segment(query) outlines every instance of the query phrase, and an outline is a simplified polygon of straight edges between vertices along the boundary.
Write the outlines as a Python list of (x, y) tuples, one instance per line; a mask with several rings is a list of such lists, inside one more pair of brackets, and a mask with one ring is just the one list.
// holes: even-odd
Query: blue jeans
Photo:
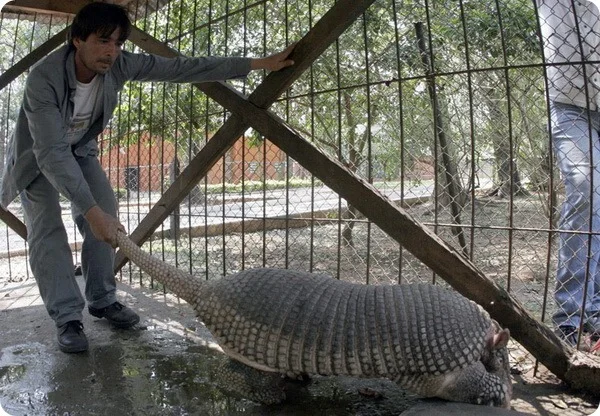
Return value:
[[(82, 312), (85, 302), (74, 277), (74, 265), (66, 231), (62, 220), (59, 194), (44, 175), (40, 174), (21, 194), (21, 199), (27, 231), (27, 239), (29, 247), (29, 262), (46, 308), (51, 318), (60, 326), (72, 320), (82, 320)], [(85, 282), (85, 295), (88, 305), (99, 309), (116, 302), (116, 285), (114, 273), (114, 249), (108, 244), (96, 239), (82, 213), (73, 207), (72, 215), (83, 238), (81, 254), (82, 271)], [(83, 174), (98, 205), (107, 213), (116, 216), (116, 200), (111, 186), (97, 158), (91, 156), (77, 159)]]
[[(598, 266), (600, 259), (600, 238), (598, 234), (600, 227), (600, 112), (592, 111), (573, 105), (558, 103), (551, 103), (551, 129), (554, 151), (565, 187), (565, 197), (560, 216), (559, 247), (555, 296), (557, 309), (553, 316), (553, 323), (558, 326), (568, 325), (578, 327), (583, 317), (584, 322), (600, 310), (600, 270)], [(584, 292), (586, 298), (584, 306)]]

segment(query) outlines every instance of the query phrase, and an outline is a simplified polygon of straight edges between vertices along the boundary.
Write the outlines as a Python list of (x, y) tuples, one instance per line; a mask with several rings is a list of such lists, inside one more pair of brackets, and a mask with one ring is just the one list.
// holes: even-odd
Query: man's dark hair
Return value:
[(131, 22), (128, 16), (127, 11), (124, 7), (113, 4), (94, 2), (83, 7), (76, 15), (73, 21), (68, 37), (69, 44), (73, 47), (73, 39), (78, 38), (85, 41), (89, 35), (94, 33), (102, 37), (108, 38), (118, 27), (120, 30), (119, 40), (123, 42), (128, 38), (131, 32)]

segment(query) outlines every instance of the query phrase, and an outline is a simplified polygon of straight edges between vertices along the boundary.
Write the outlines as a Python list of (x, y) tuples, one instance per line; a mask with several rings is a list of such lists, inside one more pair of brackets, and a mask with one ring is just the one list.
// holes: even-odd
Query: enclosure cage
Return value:
[[(430, 264), (412, 253), (399, 238), (435, 253), (441, 243), (519, 301), (532, 316), (549, 325), (556, 306), (553, 296), (557, 259), (558, 211), (564, 192), (553, 160), (544, 59), (535, 4), (532, 0), (478, 1), (417, 1), (387, 0), (357, 2), (352, 11), (335, 9), (336, 1), (200, 0), (120, 0), (130, 13), (135, 28), (125, 50), (169, 55), (265, 56), (295, 42), (304, 57), (293, 78), (254, 70), (246, 79), (202, 85), (129, 82), (120, 93), (118, 108), (99, 140), (100, 159), (119, 200), (119, 219), (146, 250), (202, 279), (213, 279), (252, 267), (281, 267), (329, 274), (335, 278), (367, 284), (446, 283)], [(53, 2), (23, 0), (4, 8), (0, 16), (0, 164), (19, 110), (29, 66), (63, 43), (74, 12), (87, 1)], [(4, 211), (0, 238), (1, 278), (10, 281), (30, 280), (21, 206), (17, 199)], [(424, 240), (377, 210), (366, 212), (357, 208), (361, 199), (372, 201), (368, 190), (434, 237)], [(117, 256), (118, 277), (129, 285), (155, 287), (157, 283)], [(81, 238), (72, 220), (68, 200), (64, 200), (63, 219), (78, 263)], [(515, 341), (510, 357), (524, 372), (535, 366), (536, 360)], [(269, 108), (268, 118), (256, 118), (238, 97), (246, 97), (258, 109)], [(393, 236), (382, 225), (400, 228)], [(346, 191), (357, 200), (342, 196)]]

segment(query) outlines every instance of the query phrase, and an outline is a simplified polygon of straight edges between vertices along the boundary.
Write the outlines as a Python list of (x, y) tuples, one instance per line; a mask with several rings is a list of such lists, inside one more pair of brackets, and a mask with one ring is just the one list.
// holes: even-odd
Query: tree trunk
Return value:
[[(490, 129), (494, 152), (496, 172), (496, 181), (488, 196), (495, 196), (499, 198), (507, 198), (511, 196), (521, 196), (528, 195), (528, 193), (521, 183), (519, 171), (514, 156), (511, 151), (513, 144), (507, 131), (508, 121), (503, 112), (503, 103), (506, 101), (502, 91), (499, 95), (497, 88), (490, 86), (484, 95), (486, 99), (486, 103), (490, 119)], [(493, 85), (498, 82), (491, 76), (488, 80), (484, 81), (489, 85)]]
[(6, 144), (5, 140), (4, 133), (1, 129), (0, 132), (0, 172), (4, 172), (4, 167), (6, 156)]
[[(169, 239), (176, 239), (179, 234), (180, 228), (180, 208), (178, 205), (169, 216), (170, 220), (170, 226)], [(180, 173), (180, 163), (176, 154), (170, 166), (170, 182), (173, 184)]]
[[(364, 147), (364, 140), (360, 143), (355, 130), (356, 122), (352, 110), (352, 96), (346, 91), (343, 92), (344, 104), (344, 109), (346, 116), (346, 124), (348, 128), (348, 160), (346, 164), (351, 172), (355, 173), (362, 162), (361, 157), (362, 150)], [(348, 203), (348, 207), (346, 213), (341, 215), (344, 222), (344, 228), (342, 232), (343, 242), (350, 247), (354, 247), (353, 236), (354, 220), (357, 216), (358, 211), (352, 205)]]
[[(203, 205), (204, 203), (203, 199), (204, 195), (200, 184), (197, 184), (190, 192), (187, 198), (188, 204), (191, 206), (196, 204)], [(200, 150), (195, 142), (191, 142), (192, 149), (192, 153), (191, 157), (195, 156)]]
[(494, 153), (496, 161), (497, 182), (493, 188), (488, 194), (490, 196), (495, 196), (499, 198), (507, 198), (511, 196), (525, 196), (529, 195), (528, 191), (522, 186), (520, 179), (520, 175), (516, 163), (511, 157), (509, 151), (506, 147), (508, 140), (504, 139), (502, 144), (500, 139), (494, 143)]
[(451, 228), (456, 237), (464, 253), (467, 254), (466, 240), (461, 225), (461, 213), (466, 201), (466, 194), (459, 180), (455, 160), (452, 155), (450, 143), (446, 134), (443, 115), (446, 110), (439, 100), (435, 79), (431, 75), (433, 71), (428, 52), (421, 22), (416, 22), (415, 27), (416, 35), (423, 65), (428, 76), (427, 81), (428, 92), (431, 100), (435, 128), (434, 155), (436, 155), (436, 166), (438, 170), (436, 177), (438, 185), (441, 181), (444, 186), (436, 186), (437, 198), (438, 203), (442, 202), (444, 206), (449, 204), (453, 223), (457, 225)]

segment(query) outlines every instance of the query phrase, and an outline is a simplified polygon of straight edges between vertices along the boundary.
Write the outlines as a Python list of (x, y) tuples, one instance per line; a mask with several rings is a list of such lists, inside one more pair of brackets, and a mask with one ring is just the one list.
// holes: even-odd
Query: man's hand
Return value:
[(271, 71), (277, 71), (286, 67), (293, 65), (294, 61), (288, 58), (292, 51), (296, 45), (296, 43), (293, 43), (281, 52), (261, 58), (255, 58), (251, 60), (251, 70), (261, 69), (265, 69)]
[(109, 243), (113, 248), (117, 248), (117, 231), (120, 230), (125, 231), (124, 226), (114, 217), (104, 211), (97, 205), (88, 210), (85, 215), (86, 220), (87, 220), (94, 235), (97, 239)]

